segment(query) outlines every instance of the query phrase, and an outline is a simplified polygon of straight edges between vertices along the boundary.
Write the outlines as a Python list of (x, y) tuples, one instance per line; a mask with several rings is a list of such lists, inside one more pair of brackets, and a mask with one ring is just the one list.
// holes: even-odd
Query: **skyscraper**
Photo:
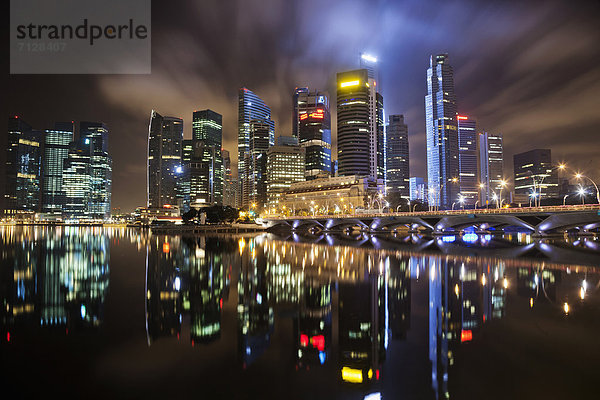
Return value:
[(430, 57), (430, 65), (427, 71), (427, 84), (428, 92), (425, 97), (426, 117), (428, 185), (429, 191), (429, 204), (449, 208), (452, 203), (457, 200), (459, 188), (452, 180), (459, 177), (458, 131), (456, 116), (456, 101), (453, 77), (453, 70), (449, 63), (447, 53)]
[(408, 199), (410, 196), (409, 178), (410, 180), (409, 161), (409, 151), (408, 130), (407, 126), (404, 122), (404, 115), (389, 115), (388, 120), (388, 125), (386, 130), (387, 148), (386, 152), (387, 162), (387, 174), (386, 185), (388, 193), (397, 193), (403, 198)]
[(533, 198), (532, 205), (535, 205), (535, 199), (554, 198), (558, 196), (558, 178), (557, 171), (552, 167), (551, 149), (535, 149), (526, 152), (514, 155), (514, 180), (515, 202), (529, 204), (529, 200)]
[(293, 126), (293, 131), (298, 132), (292, 137), (297, 137), (301, 146), (305, 149), (305, 173), (306, 179), (315, 179), (316, 177), (331, 176), (331, 124), (328, 97), (326, 95), (317, 91), (310, 92), (308, 88), (296, 88), (293, 98), (294, 100), (294, 110), (292, 122)]
[(460, 195), (464, 200), (464, 205), (474, 205), (478, 201), (479, 193), (477, 141), (476, 121), (466, 116), (457, 115), (459, 149), (459, 185)]
[[(267, 147), (274, 144), (274, 121), (271, 120), (271, 111), (261, 98), (251, 91), (246, 88), (240, 88), (239, 92), (238, 113), (238, 181), (239, 186), (238, 195), (239, 200), (238, 207), (249, 208), (251, 192), (257, 188), (253, 185), (256, 181), (251, 182), (250, 177), (256, 177), (257, 173), (252, 169), (254, 164), (252, 155), (250, 151), (253, 132), (251, 128), (251, 121), (255, 121), (255, 128), (260, 123), (268, 128), (267, 137)], [(262, 128), (254, 131), (263, 135), (264, 131)], [(264, 149), (265, 157), (264, 166), (266, 169), (266, 153), (267, 149)], [(266, 200), (266, 187), (265, 185), (263, 195)], [(258, 137), (258, 142), (262, 139)]]
[(90, 159), (91, 187), (89, 203), (89, 212), (92, 219), (109, 219), (111, 214), (111, 198), (112, 176), (112, 160), (108, 153), (108, 129), (104, 123), (94, 122), (80, 122), (80, 139), (89, 141), (91, 148)]
[(482, 206), (493, 202), (493, 194), (498, 193), (502, 187), (502, 181), (504, 180), (503, 139), (502, 134), (491, 134), (484, 131), (478, 135), (479, 144), (480, 180), (480, 203)]
[(278, 209), (279, 198), (293, 183), (300, 182), (305, 180), (305, 148), (298, 145), (297, 139), (292, 137), (287, 137), (294, 141), (285, 141), (286, 137), (279, 136), (277, 145), (269, 148), (267, 155), (267, 185), (268, 209)]
[(338, 159), (338, 176), (352, 175), (365, 176), (371, 176), (370, 149), (371, 151), (370, 94), (368, 73), (366, 69), (337, 73), (337, 101)]
[(197, 178), (200, 182), (199, 193), (195, 193), (192, 189), (190, 196), (203, 203), (221, 205), (223, 202), (223, 160), (221, 152), (222, 144), (222, 116), (214, 111), (208, 109), (193, 112), (192, 139), (194, 143), (194, 148), (201, 148), (198, 162), (202, 164), (200, 170), (194, 170), (201, 173)]
[(68, 154), (64, 161), (63, 174), (63, 189), (65, 193), (65, 203), (63, 207), (63, 215), (68, 218), (77, 219), (92, 219), (92, 213), (91, 200), (93, 187), (91, 162), (93, 153), (93, 143), (90, 138), (80, 137), (78, 140), (71, 142)]
[(236, 207), (236, 201), (237, 183), (234, 178), (231, 167), (231, 162), (230, 155), (229, 151), (222, 149), (223, 165), (224, 176), (223, 183), (223, 205), (225, 206)]
[(426, 203), (428, 199), (427, 192), (427, 183), (425, 179), (421, 177), (409, 177), (410, 193), (410, 201), (420, 200), (422, 203)]
[(182, 160), (183, 122), (182, 118), (162, 116), (152, 109), (149, 128), (148, 145), (148, 179), (147, 183), (148, 207), (162, 207), (166, 205), (175, 205), (183, 201), (180, 180), (183, 173)]
[(42, 193), (42, 210), (47, 213), (52, 213), (61, 214), (65, 203), (65, 193), (63, 187), (63, 176), (64, 160), (68, 157), (70, 143), (74, 140), (74, 122), (66, 122), (64, 123), (56, 123), (53, 129), (49, 129), (45, 130), (44, 139), (44, 148), (43, 167), (44, 175)]
[(42, 148), (42, 133), (32, 129), (30, 125), (17, 116), (8, 118), (8, 130), (5, 165), (4, 214), (9, 215), (25, 212), (40, 212), (40, 193)]
[(247, 157), (248, 185), (248, 196), (249, 206), (259, 211), (265, 207), (267, 200), (267, 153), (271, 144), (270, 138), (271, 126), (267, 121), (251, 119), (250, 122), (250, 135), (249, 152)]

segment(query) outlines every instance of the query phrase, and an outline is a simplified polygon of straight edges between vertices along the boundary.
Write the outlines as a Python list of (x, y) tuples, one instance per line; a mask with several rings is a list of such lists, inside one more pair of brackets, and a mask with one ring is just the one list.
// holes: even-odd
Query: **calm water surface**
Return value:
[(600, 397), (597, 380), (600, 373), (600, 268), (595, 264), (600, 254), (600, 242), (592, 237), (536, 242), (526, 235), (446, 237), (442, 238), (347, 236), (216, 236), (186, 237), (153, 235), (147, 231), (114, 228), (40, 227), (0, 227), (1, 368), (2, 399), (60, 396), (74, 398), (328, 399), (382, 399), (513, 398), (567, 399)]

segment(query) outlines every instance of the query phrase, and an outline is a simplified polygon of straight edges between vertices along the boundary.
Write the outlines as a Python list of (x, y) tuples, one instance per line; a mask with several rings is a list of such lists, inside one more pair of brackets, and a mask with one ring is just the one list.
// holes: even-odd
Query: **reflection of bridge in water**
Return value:
[(297, 233), (293, 232), (288, 234), (279, 235), (280, 239), (302, 243), (319, 244), (327, 246), (346, 246), (358, 248), (387, 250), (407, 255), (434, 255), (438, 254), (467, 258), (479, 258), (502, 259), (506, 263), (516, 266), (527, 266), (532, 263), (551, 264), (555, 267), (572, 265), (591, 266), (600, 266), (600, 241), (589, 238), (576, 238), (572, 240), (562, 240), (534, 239), (525, 234), (508, 234), (503, 237), (494, 236), (487, 234), (468, 234), (460, 235), (448, 234), (436, 237), (414, 234), (410, 235), (390, 234), (378, 234), (360, 233), (352, 235), (341, 233), (333, 233), (319, 232), (314, 234), (309, 232)]
[(435, 236), (447, 233), (463, 232), (467, 229), (471, 228), (478, 232), (501, 231), (526, 231), (541, 236), (575, 230), (581, 233), (595, 232), (600, 228), (600, 205), (581, 205), (579, 206), (557, 206), (499, 209), (460, 210), (448, 211), (388, 213), (341, 215), (315, 215), (311, 216), (267, 217), (262, 222), (271, 229), (276, 230), (331, 232), (341, 232), (355, 230), (371, 232), (390, 232), (406, 228), (411, 232), (421, 231), (432, 232)]

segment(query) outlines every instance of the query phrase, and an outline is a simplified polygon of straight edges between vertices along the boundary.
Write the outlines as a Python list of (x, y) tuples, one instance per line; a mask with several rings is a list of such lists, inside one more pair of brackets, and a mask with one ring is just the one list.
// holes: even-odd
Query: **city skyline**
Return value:
[[(171, 32), (170, 24), (157, 20), (153, 27), (154, 55), (169, 43), (166, 34), (172, 32), (182, 45), (170, 48), (168, 54), (176, 54), (187, 45), (213, 57), (223, 67), (220, 73), (214, 63), (185, 55), (181, 66), (170, 72), (162, 58), (153, 59), (153, 75), (133, 77), (113, 76), (9, 76), (9, 91), (15, 93), (8, 110), (10, 115), (19, 115), (36, 127), (50, 127), (56, 120), (98, 120), (111, 127), (111, 154), (113, 158), (113, 207), (129, 210), (144, 204), (145, 159), (143, 150), (132, 155), (130, 149), (142, 146), (146, 140), (148, 112), (155, 107), (167, 115), (184, 116), (184, 138), (191, 138), (191, 111), (200, 108), (209, 108), (223, 114), (224, 148), (230, 151), (234, 168), (236, 163), (235, 130), (237, 119), (235, 101), (239, 87), (246, 86), (258, 93), (272, 109), (278, 135), (291, 135), (291, 91), (298, 86), (317, 87), (328, 93), (332, 101), (335, 72), (358, 67), (357, 55), (364, 50), (377, 55), (381, 64), (387, 113), (404, 114), (409, 127), (412, 175), (424, 176), (424, 113), (421, 97), (425, 94), (423, 71), (430, 54), (449, 53), (455, 70), (457, 99), (459, 111), (475, 118), (483, 129), (503, 134), (506, 160), (521, 151), (537, 148), (552, 148), (554, 160), (566, 160), (587, 171), (599, 170), (593, 155), (599, 151), (593, 128), (599, 120), (592, 100), (599, 81), (596, 67), (600, 54), (594, 44), (598, 35), (591, 18), (596, 5), (567, 10), (561, 3), (545, 3), (543, 14), (534, 3), (518, 7), (509, 4), (476, 7), (461, 3), (443, 6), (430, 17), (423, 15), (416, 5), (408, 3), (405, 7), (379, 6), (373, 18), (383, 24), (367, 39), (360, 33), (333, 47), (342, 14), (352, 18), (368, 5), (360, 3), (355, 4), (352, 12), (343, 12), (335, 5), (326, 7), (331, 19), (319, 20), (329, 36), (321, 46), (312, 39), (296, 52), (283, 48), (273, 64), (262, 69), (263, 61), (252, 58), (253, 72), (233, 66), (238, 58), (258, 49), (256, 43), (238, 54), (231, 54), (233, 43), (245, 34), (244, 44), (257, 37), (248, 33), (248, 27), (226, 17), (220, 32), (232, 31), (219, 50), (201, 41), (186, 41), (186, 29), (199, 11), (190, 5), (170, 6), (168, 12), (175, 15), (190, 14), (177, 31)], [(282, 41), (315, 25), (303, 26), (304, 16), (296, 7), (291, 10), (294, 22), (285, 26), (275, 21), (286, 12), (277, 8), (264, 16), (265, 26), (256, 34), (282, 33), (264, 45), (264, 54), (272, 54)], [(444, 12), (463, 20), (492, 27), (482, 38), (470, 37), (467, 30), (441, 22), (429, 39), (422, 31)], [(386, 15), (411, 19), (413, 25), (404, 28), (390, 27)], [(408, 33), (407, 37), (395, 43), (381, 36), (390, 29), (393, 34)], [(512, 20), (517, 29), (507, 34), (502, 24)], [(542, 56), (551, 47), (553, 56), (541, 63)], [(59, 87), (66, 94), (58, 99), (52, 95)], [(574, 141), (565, 132), (578, 131), (578, 140)], [(512, 176), (512, 163), (507, 163), (505, 175)], [(178, 83), (185, 75), (191, 79), (185, 86)], [(278, 66), (285, 67), (279, 75), (273, 71)], [(494, 53), (489, 52), (490, 43), (496, 45)], [(332, 132), (336, 113), (332, 108)], [(329, 59), (330, 48), (338, 53)], [(189, 68), (194, 62), (199, 64), (192, 72)], [(529, 143), (526, 149), (520, 143), (522, 139)], [(332, 149), (337, 147), (337, 138), (333, 138)], [(565, 45), (573, 42), (580, 43), (574, 47)], [(540, 68), (546, 73), (533, 75)], [(25, 95), (33, 90), (36, 96)], [(439, 33), (449, 31), (447, 37)]]

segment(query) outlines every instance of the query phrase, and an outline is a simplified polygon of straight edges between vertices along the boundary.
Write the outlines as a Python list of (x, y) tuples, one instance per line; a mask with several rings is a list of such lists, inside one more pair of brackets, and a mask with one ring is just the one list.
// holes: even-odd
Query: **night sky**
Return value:
[[(106, 122), (110, 131), (109, 149), (113, 160), (113, 206), (129, 211), (146, 203), (146, 148), (150, 111), (184, 118), (186, 137), (191, 137), (191, 118), (193, 110), (209, 108), (223, 115), (224, 146), (237, 161), (237, 90), (243, 85), (260, 95), (272, 109), (277, 135), (291, 135), (291, 94), (297, 85), (329, 91), (331, 104), (335, 104), (335, 72), (357, 68), (360, 51), (378, 56), (386, 114), (404, 114), (410, 130), (411, 176), (425, 176), (425, 116), (426, 72), (430, 54), (449, 53), (454, 72), (459, 113), (478, 119), (478, 129), (505, 135), (505, 174), (512, 182), (512, 155), (535, 148), (551, 148), (554, 161), (562, 161), (600, 179), (600, 27), (600, 2), (561, 1), (344, 1), (208, 0), (196, 1), (172, 0), (152, 3), (152, 75), (8, 75), (8, 60), (2, 60), (7, 76), (7, 115), (18, 115), (38, 129), (50, 128), (55, 121), (85, 120)], [(332, 107), (332, 128), (335, 133), (335, 111)]]

